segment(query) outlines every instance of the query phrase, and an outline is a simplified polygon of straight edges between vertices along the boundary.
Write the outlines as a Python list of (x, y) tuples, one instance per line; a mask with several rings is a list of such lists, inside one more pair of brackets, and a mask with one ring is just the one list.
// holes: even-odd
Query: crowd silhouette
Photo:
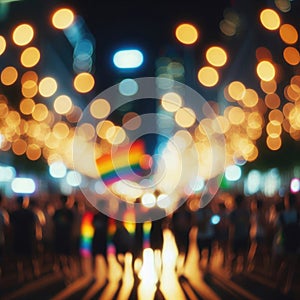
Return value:
[[(198, 267), (203, 271), (209, 270), (212, 260), (217, 252), (222, 256), (221, 267), (232, 273), (250, 272), (256, 268), (264, 269), (265, 273), (276, 281), (283, 292), (288, 293), (293, 285), (300, 252), (300, 233), (299, 194), (288, 193), (283, 197), (268, 199), (258, 195), (248, 196), (241, 194), (231, 195), (231, 202), (224, 201), (218, 196), (204, 207), (195, 209), (188, 199), (172, 213), (162, 218), (152, 220), (148, 246), (145, 242), (144, 222), (136, 222), (131, 233), (125, 221), (113, 219), (102, 212), (107, 200), (100, 200), (95, 207), (72, 196), (60, 195), (50, 201), (43, 201), (25, 196), (8, 199), (0, 196), (0, 281), (10, 274), (15, 273), (19, 284), (39, 277), (46, 265), (55, 272), (62, 272), (67, 282), (71, 282), (77, 274), (82, 273), (80, 246), (82, 242), (82, 218), (87, 211), (93, 215), (91, 223), (93, 233), (90, 249), (94, 273), (96, 258), (102, 256), (106, 268), (100, 271), (107, 273), (110, 267), (108, 258), (110, 242), (114, 247), (116, 260), (124, 271), (126, 253), (132, 256), (132, 269), (135, 274), (135, 260), (142, 260), (144, 247), (149, 247), (153, 250), (157, 273), (159, 279), (162, 272), (162, 253), (164, 242), (164, 230), (169, 229), (173, 236), (178, 255), (175, 270), (179, 276), (183, 273), (189, 253), (192, 229), (196, 228), (196, 243), (199, 261)], [(142, 201), (138, 197), (137, 204)]]

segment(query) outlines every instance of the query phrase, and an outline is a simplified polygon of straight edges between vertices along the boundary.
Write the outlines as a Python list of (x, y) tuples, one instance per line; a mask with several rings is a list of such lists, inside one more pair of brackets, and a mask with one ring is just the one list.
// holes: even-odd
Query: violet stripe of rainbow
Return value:
[(115, 220), (112, 218), (110, 218), (108, 224), (108, 254), (114, 254), (116, 253), (114, 244), (113, 243), (113, 237), (115, 233), (116, 229), (116, 227)]
[(147, 222), (143, 223), (143, 248), (145, 249), (150, 248), (150, 232), (152, 224), (151, 221), (145, 221)]
[(80, 247), (80, 252), (83, 257), (90, 257), (91, 255), (92, 241), (94, 233), (94, 229), (92, 224), (93, 218), (93, 213), (91, 212), (86, 212), (83, 216), (81, 224), (81, 228)]

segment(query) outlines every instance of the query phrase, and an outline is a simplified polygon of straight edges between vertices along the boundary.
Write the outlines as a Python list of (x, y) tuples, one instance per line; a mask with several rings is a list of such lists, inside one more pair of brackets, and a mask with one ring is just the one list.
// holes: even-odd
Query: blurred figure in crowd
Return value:
[(78, 275), (82, 273), (81, 259), (80, 252), (80, 247), (81, 229), (82, 219), (85, 211), (85, 207), (83, 202), (76, 201), (72, 196), (72, 198), (69, 207), (72, 210), (73, 216), (72, 234), (71, 243), (72, 246), (71, 249), (72, 260), (73, 272), (78, 274)]
[[(178, 259), (182, 258), (182, 269), (184, 269), (187, 260), (190, 242), (190, 233), (192, 226), (192, 214), (185, 201), (185, 203), (178, 208), (172, 215), (171, 222), (170, 226), (173, 233), (176, 245), (178, 252)], [(176, 269), (177, 271), (178, 267), (179, 260), (177, 260)]]
[(43, 212), (45, 219), (45, 223), (43, 227), (42, 228), (42, 233), (43, 253), (43, 263), (46, 264), (50, 264), (53, 269), (54, 263), (54, 225), (53, 216), (55, 212), (55, 208), (51, 201), (50, 201), (46, 203), (43, 210)]
[(197, 244), (199, 256), (199, 264), (200, 264), (203, 258), (203, 251), (207, 249), (207, 262), (206, 266), (209, 267), (212, 253), (212, 247), (213, 241), (215, 237), (215, 230), (214, 226), (211, 221), (213, 214), (210, 204), (208, 204), (202, 208), (199, 209), (196, 213), (197, 235)]
[(109, 265), (108, 262), (108, 255), (107, 251), (108, 245), (108, 216), (103, 213), (101, 209), (102, 205), (105, 205), (102, 201), (97, 204), (98, 209), (94, 215), (92, 223), (94, 229), (94, 233), (92, 241), (92, 252), (94, 272), (96, 272), (97, 268), (96, 269), (97, 263), (97, 259), (101, 256), (104, 260), (106, 270), (103, 271), (107, 274)]
[[(29, 203), (29, 197), (25, 197), (19, 196), (17, 199), (18, 208), (12, 212), (10, 217), (12, 229), (13, 247), (14, 252), (17, 258), (18, 281), (24, 281), (25, 275), (29, 274), (30, 278), (33, 275), (38, 277), (39, 271), (39, 267), (38, 267), (35, 253), (36, 235), (36, 219), (35, 215), (32, 210), (28, 209)], [(25, 268), (29, 265), (32, 270), (32, 273), (25, 272)]]
[(117, 262), (119, 263), (122, 269), (122, 271), (124, 271), (125, 263), (125, 257), (126, 253), (130, 253), (132, 250), (132, 239), (130, 235), (123, 222), (124, 221), (116, 220), (116, 230), (113, 237), (113, 242), (115, 247), (116, 253), (115, 252)]
[(60, 200), (60, 206), (55, 212), (53, 216), (54, 228), (54, 244), (56, 256), (56, 264), (55, 269), (57, 270), (61, 268), (68, 281), (72, 278), (71, 267), (72, 233), (73, 224), (74, 220), (74, 216), (72, 210), (68, 206), (68, 196), (65, 195), (61, 195)]
[(250, 212), (246, 205), (247, 205), (245, 197), (241, 194), (235, 195), (235, 208), (231, 212), (229, 217), (230, 223), (229, 231), (230, 241), (233, 256), (231, 263), (231, 271), (236, 271), (238, 266), (238, 258), (242, 258), (242, 270), (245, 270), (248, 262), (248, 255), (250, 243)]
[(4, 207), (4, 200), (2, 196), (2, 194), (0, 194), (0, 279), (2, 275), (3, 277), (3, 266), (4, 262), (5, 250), (6, 232), (9, 225), (9, 215), (5, 208)]
[(251, 271), (255, 265), (266, 269), (268, 265), (267, 248), (266, 242), (268, 226), (268, 222), (266, 212), (264, 208), (262, 199), (258, 198), (253, 200), (251, 204), (250, 229), (251, 246), (250, 247), (248, 259), (249, 266), (248, 270)]
[(278, 274), (278, 282), (282, 287), (282, 292), (287, 293), (290, 291), (292, 284), (298, 259), (300, 242), (300, 217), (299, 213), (296, 209), (296, 200), (297, 202), (296, 194), (292, 193), (288, 193), (285, 198), (285, 209), (279, 214), (278, 221), (278, 225), (280, 228), (282, 236), (282, 242), (284, 254), (284, 258), (283, 262), (280, 267)]
[[(134, 272), (135, 270), (135, 263), (137, 259), (140, 259), (142, 262), (143, 250), (144, 237), (143, 234), (143, 222), (136, 222), (133, 240), (132, 255), (132, 268)], [(139, 204), (135, 207), (136, 214), (138, 214), (140, 218), (144, 213), (143, 208), (141, 204), (141, 198), (137, 198), (135, 202), (135, 203)]]
[(222, 262), (222, 266), (225, 267), (227, 263), (229, 254), (229, 246), (228, 242), (229, 238), (229, 212), (226, 207), (224, 203), (219, 203), (218, 205), (218, 209), (217, 213), (220, 219), (218, 223), (215, 226), (215, 231), (216, 235), (215, 235), (217, 243), (218, 248), (222, 251), (223, 258)]
[(281, 200), (275, 204), (275, 209), (272, 217), (270, 221), (270, 226), (272, 226), (273, 230), (273, 235), (271, 261), (271, 265), (270, 272), (271, 276), (276, 276), (278, 270), (283, 259), (284, 251), (282, 237), (282, 231), (279, 225), (279, 223), (278, 219), (284, 209), (284, 201), (283, 199)]

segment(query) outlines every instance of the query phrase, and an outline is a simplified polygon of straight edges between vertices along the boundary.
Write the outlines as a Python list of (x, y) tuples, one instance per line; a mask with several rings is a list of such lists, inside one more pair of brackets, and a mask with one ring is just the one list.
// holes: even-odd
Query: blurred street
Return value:
[(170, 231), (166, 230), (164, 234), (165, 241), (163, 253), (163, 269), (160, 282), (155, 283), (150, 270), (141, 279), (133, 276), (131, 267), (130, 256), (126, 257), (126, 265), (124, 275), (112, 255), (109, 260), (110, 264), (109, 273), (105, 272), (103, 261), (99, 258), (97, 269), (94, 275), (91, 270), (91, 261), (87, 259), (82, 260), (83, 273), (76, 273), (76, 266), (73, 280), (68, 282), (61, 272), (54, 272), (50, 269), (44, 268), (42, 276), (38, 279), (29, 279), (23, 284), (16, 285), (17, 278), (9, 275), (1, 282), (1, 299), (56, 299), (99, 299), (103, 300), (114, 299), (140, 299), (144, 300), (157, 299), (174, 299), (178, 300), (189, 299), (231, 299), (264, 299), (285, 300), (299, 299), (300, 293), (299, 281), (300, 277), (299, 266), (291, 292), (287, 295), (283, 295), (275, 284), (270, 274), (258, 267), (251, 271), (232, 274), (221, 266), (221, 253), (216, 249), (213, 259), (208, 269), (204, 260), (198, 268), (198, 254), (195, 245), (195, 229), (191, 233), (191, 245), (186, 268), (175, 273), (176, 250), (173, 237)]

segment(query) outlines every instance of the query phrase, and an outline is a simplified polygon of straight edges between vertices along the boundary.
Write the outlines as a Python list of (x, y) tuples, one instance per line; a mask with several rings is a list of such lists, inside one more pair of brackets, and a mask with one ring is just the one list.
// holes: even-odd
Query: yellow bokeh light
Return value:
[(280, 148), (282, 144), (281, 138), (280, 137), (274, 138), (273, 138), (269, 136), (268, 135), (266, 142), (267, 145), (269, 149), (275, 151), (279, 149), (280, 149)]
[(57, 97), (54, 102), (54, 107), (55, 111), (59, 114), (67, 114), (72, 108), (72, 102), (71, 98), (66, 95), (61, 95)]
[(114, 126), (114, 125), (111, 121), (105, 120), (103, 121), (101, 121), (97, 124), (96, 129), (97, 134), (100, 138), (105, 139), (106, 139), (106, 133), (109, 128)]
[(50, 135), (49, 133), (45, 139), (45, 144), (48, 148), (52, 149), (56, 149), (59, 146), (60, 140), (56, 138), (56, 136), (52, 133), (50, 133)]
[(183, 23), (178, 26), (175, 31), (175, 35), (178, 40), (179, 41), (184, 44), (189, 45), (193, 44), (197, 41), (198, 37), (198, 31), (194, 25), (186, 23)]
[(257, 158), (259, 153), (257, 148), (254, 144), (254, 146), (252, 150), (251, 154), (249, 154), (248, 158), (247, 156), (247, 161), (250, 162), (255, 161)]
[(172, 92), (168, 92), (170, 93), (167, 93), (162, 96), (161, 103), (162, 106), (166, 111), (173, 112), (177, 111), (182, 105), (182, 99), (180, 95), (176, 93)]
[(44, 97), (51, 97), (57, 90), (57, 83), (55, 79), (51, 77), (46, 77), (42, 79), (39, 84), (39, 93)]
[(195, 122), (196, 120), (196, 116), (194, 112), (191, 108), (184, 107), (179, 109), (178, 109), (175, 114), (175, 120), (178, 125), (184, 128), (188, 128), (192, 126)]
[[(219, 116), (214, 120), (214, 128), (217, 133), (224, 134), (230, 129), (230, 124), (228, 120), (223, 116)], [(216, 123), (218, 124), (216, 125), (215, 125)]]
[(272, 138), (276, 138), (280, 137), (280, 136), (282, 132), (282, 128), (280, 123), (276, 121), (270, 121), (267, 125), (266, 127), (266, 131), (268, 135)]
[(287, 44), (295, 44), (298, 40), (298, 33), (296, 29), (293, 25), (287, 24), (283, 24), (280, 28), (279, 32), (280, 34), (281, 39)]
[(286, 62), (291, 65), (295, 65), (294, 66), (299, 64), (300, 58), (299, 51), (294, 47), (286, 47), (283, 52), (283, 56)]
[(4, 37), (0, 35), (0, 54), (1, 56), (4, 52), (6, 48), (6, 41)]
[(117, 145), (122, 144), (126, 137), (126, 134), (123, 128), (119, 126), (113, 126), (109, 128), (106, 133), (106, 138), (109, 143), (113, 145)]
[(84, 140), (89, 141), (93, 139), (95, 135), (95, 129), (93, 125), (89, 123), (84, 123), (80, 125), (77, 130), (77, 134), (84, 139)]
[(275, 68), (271, 62), (267, 61), (262, 61), (260, 62), (259, 62), (256, 69), (257, 73), (257, 74), (261, 80), (265, 81), (269, 81), (274, 79), (275, 75)]
[(235, 100), (240, 100), (244, 97), (246, 90), (244, 84), (238, 81), (234, 81), (230, 83), (228, 87), (228, 92), (230, 96), (231, 97)]
[(198, 79), (201, 84), (207, 87), (211, 87), (216, 85), (218, 83), (219, 79), (219, 75), (217, 71), (214, 68), (210, 67), (203, 67), (199, 70), (198, 75)]
[(22, 52), (20, 60), (23, 66), (29, 68), (34, 66), (39, 62), (40, 58), (40, 51), (35, 47), (29, 47)]
[(52, 23), (55, 28), (60, 29), (65, 29), (67, 28), (73, 23), (74, 19), (74, 15), (73, 11), (67, 8), (61, 8), (54, 12), (53, 16), (52, 17)]
[(32, 113), (32, 115), (33, 119), (40, 122), (45, 120), (47, 118), (48, 114), (48, 110), (47, 106), (41, 103), (37, 103), (39, 104), (36, 104)]
[(7, 86), (11, 85), (15, 83), (18, 77), (18, 71), (13, 66), (9, 66), (5, 68), (4, 68), (1, 73), (1, 80), (2, 84), (7, 85)]
[(271, 30), (276, 30), (279, 28), (280, 24), (281, 23), (280, 18), (276, 11), (275, 11), (271, 9), (264, 9), (260, 14), (260, 20), (262, 24), (266, 29)]
[(95, 82), (94, 78), (91, 73), (84, 72), (77, 75), (74, 80), (74, 89), (81, 93), (86, 93), (90, 91), (91, 91), (94, 86)]
[(20, 124), (21, 120), (20, 114), (16, 111), (9, 111), (5, 119), (5, 123), (10, 127), (12, 128), (16, 128)]
[(109, 115), (111, 107), (109, 102), (105, 99), (95, 99), (90, 106), (90, 112), (93, 117), (97, 119), (100, 119), (105, 118)]
[(209, 63), (214, 66), (218, 67), (223, 66), (226, 64), (227, 60), (227, 54), (224, 49), (220, 48), (222, 47), (213, 46), (208, 49), (206, 53), (206, 58)]
[(267, 94), (265, 97), (265, 103), (267, 107), (271, 109), (275, 109), (279, 107), (280, 105), (280, 97), (275, 93), (273, 94)]
[(245, 119), (245, 114), (243, 110), (239, 107), (232, 107), (229, 112), (228, 115), (229, 120), (232, 124), (237, 125), (239, 125), (243, 123)]
[(258, 96), (255, 90), (251, 89), (246, 89), (246, 90), (242, 99), (242, 101), (246, 107), (254, 107), (258, 102)]
[(27, 98), (23, 99), (20, 103), (20, 109), (21, 113), (25, 115), (29, 115), (33, 112), (35, 105), (35, 104), (34, 100), (29, 98)]
[(55, 136), (59, 139), (62, 139), (67, 138), (68, 134), (69, 136), (70, 129), (69, 131), (69, 126), (64, 122), (57, 122), (53, 127), (52, 131)]
[(32, 38), (33, 40), (34, 32), (33, 27), (28, 24), (21, 24), (14, 29), (12, 36), (14, 43), (19, 46), (23, 46), (26, 45), (31, 42)]
[(32, 98), (37, 94), (38, 90), (38, 88), (36, 82), (32, 80), (26, 80), (22, 85), (22, 95), (26, 98)]

